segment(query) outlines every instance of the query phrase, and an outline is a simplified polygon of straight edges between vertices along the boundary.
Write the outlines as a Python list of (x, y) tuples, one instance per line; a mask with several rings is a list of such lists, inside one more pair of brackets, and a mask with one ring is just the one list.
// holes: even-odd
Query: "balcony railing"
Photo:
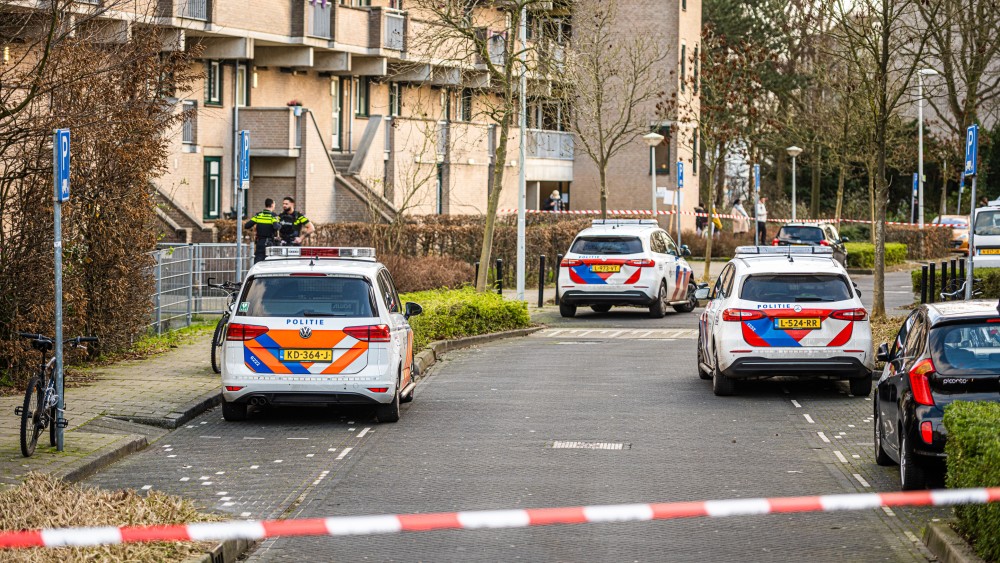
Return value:
[(305, 112), (301, 108), (289, 107), (247, 107), (240, 110), (240, 124), (241, 128), (248, 130), (253, 141), (251, 147), (251, 156), (274, 157), (298, 157), (301, 145), (303, 132), (301, 119)]
[(311, 6), (311, 35), (324, 38), (332, 38), (331, 18), (333, 10), (333, 4), (332, 0), (324, 2), (321, 0), (310, 0)]
[(574, 138), (572, 134), (558, 131), (530, 129), (526, 133), (527, 141), (526, 150), (528, 158), (538, 158), (564, 160), (574, 160)]
[(404, 50), (404, 42), (406, 21), (406, 17), (405, 13), (393, 10), (384, 9), (383, 30), (383, 47), (387, 49), (402, 51)]
[(192, 19), (204, 20), (208, 20), (208, 0), (181, 0), (180, 9), (180, 17)]

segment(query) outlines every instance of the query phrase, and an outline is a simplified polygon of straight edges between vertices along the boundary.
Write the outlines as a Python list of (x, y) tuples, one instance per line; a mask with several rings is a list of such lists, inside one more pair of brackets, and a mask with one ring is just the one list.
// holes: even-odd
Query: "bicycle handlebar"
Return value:
[[(79, 336), (74, 338), (64, 339), (64, 344), (79, 344), (85, 342), (98, 342), (100, 338), (92, 336)], [(46, 342), (51, 342), (53, 338), (37, 333), (32, 333), (18, 332), (18, 336), (29, 339)]]

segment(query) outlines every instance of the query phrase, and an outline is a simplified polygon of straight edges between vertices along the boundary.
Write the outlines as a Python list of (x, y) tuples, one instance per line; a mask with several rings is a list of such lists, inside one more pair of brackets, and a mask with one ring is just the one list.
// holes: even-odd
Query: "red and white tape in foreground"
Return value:
[(781, 513), (842, 511), (905, 506), (940, 506), (1000, 502), (1000, 487), (993, 488), (962, 489), (885, 493), (744, 499), (646, 504), (631, 504), (531, 509), (468, 511), (461, 512), (262, 521), (237, 521), (137, 527), (104, 527), (49, 529), (0, 533), (0, 548), (53, 547), (71, 546), (78, 547), (157, 541), (221, 541), (231, 539), (257, 540), (276, 536), (364, 535), (458, 529), (493, 529), (568, 524), (623, 522), (661, 520), (697, 517), (719, 517)]
[[(526, 210), (527, 214), (578, 215), (584, 216), (601, 215), (601, 210), (584, 210), (549, 211), (539, 210)], [(650, 209), (641, 210), (608, 210), (607, 215), (612, 216), (650, 216), (654, 214)], [(752, 222), (755, 217), (732, 214), (716, 213), (712, 216), (722, 219), (734, 219), (741, 218)], [(821, 219), (799, 219), (795, 222), (804, 223), (835, 223), (839, 221), (830, 217)], [(839, 223), (872, 224), (870, 220), (847, 219), (841, 218)], [(923, 227), (932, 228), (955, 228), (950, 224), (943, 224), (925, 223)], [(886, 221), (886, 225), (898, 225), (916, 227), (918, 223)], [(679, 211), (683, 215), (690, 215), (707, 218), (709, 214), (690, 211)], [(770, 218), (766, 222), (775, 223), (791, 223), (792, 219), (782, 218)], [(679, 212), (672, 210), (657, 210), (656, 215), (672, 216)], [(517, 209), (502, 209), (497, 212), (502, 215), (517, 214)]]

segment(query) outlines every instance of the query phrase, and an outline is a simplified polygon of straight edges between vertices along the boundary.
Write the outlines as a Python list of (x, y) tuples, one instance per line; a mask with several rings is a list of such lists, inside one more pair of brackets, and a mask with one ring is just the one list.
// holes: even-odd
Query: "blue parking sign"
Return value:
[(684, 163), (678, 160), (677, 165), (677, 188), (684, 188)]
[(972, 125), (967, 128), (965, 160), (964, 176), (975, 176), (977, 172), (978, 134), (978, 125)]
[(914, 172), (913, 176), (912, 187), (913, 197), (916, 198), (918, 194), (919, 189), (918, 174)]
[(239, 173), (238, 184), (241, 189), (246, 189), (249, 187), (250, 167), (250, 154), (249, 156), (250, 146), (249, 131), (245, 130), (241, 130), (239, 134)]
[(755, 192), (760, 192), (760, 164), (754, 164), (754, 172)]
[(70, 133), (69, 129), (59, 129), (54, 132), (53, 141), (53, 163), (55, 195), (57, 201), (62, 202), (69, 200), (70, 196)]

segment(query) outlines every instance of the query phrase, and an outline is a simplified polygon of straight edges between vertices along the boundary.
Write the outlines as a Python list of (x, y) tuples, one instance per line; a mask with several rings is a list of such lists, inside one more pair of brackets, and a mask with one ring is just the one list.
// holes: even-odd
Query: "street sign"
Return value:
[(680, 161), (677, 164), (677, 188), (684, 188), (684, 163)]
[(912, 185), (913, 197), (916, 198), (918, 194), (918, 174), (914, 172), (913, 176)]
[(54, 157), (53, 165), (55, 184), (55, 195), (56, 201), (64, 202), (70, 199), (70, 131), (67, 129), (59, 129), (54, 132), (53, 142), (54, 146), (53, 158)]
[(966, 142), (965, 161), (964, 176), (975, 176), (977, 172), (978, 134), (978, 125), (970, 125), (967, 130)]
[(754, 174), (755, 192), (760, 192), (760, 165), (755, 163), (754, 168)]
[(242, 189), (249, 189), (250, 165), (250, 154), (249, 156), (250, 146), (249, 131), (242, 129), (239, 133), (239, 171), (238, 186)]

